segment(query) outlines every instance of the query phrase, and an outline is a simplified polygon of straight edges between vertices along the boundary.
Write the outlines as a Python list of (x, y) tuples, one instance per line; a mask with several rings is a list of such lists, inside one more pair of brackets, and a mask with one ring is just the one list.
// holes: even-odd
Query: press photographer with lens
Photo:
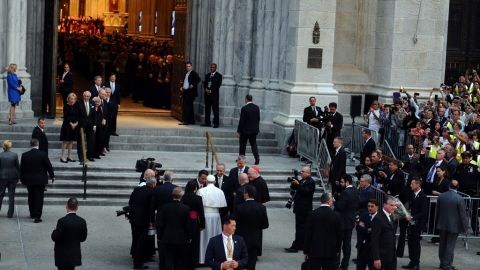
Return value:
[(311, 168), (307, 166), (303, 166), (299, 174), (297, 179), (293, 178), (289, 178), (288, 181), (292, 183), (290, 187), (294, 194), (292, 195), (293, 199), (293, 211), (295, 215), (295, 239), (292, 244), (290, 248), (285, 248), (285, 251), (289, 253), (295, 253), (299, 250), (303, 250), (303, 247), (305, 235), (305, 229), (306, 221), (308, 216), (311, 212), (313, 207), (312, 205), (313, 197), (315, 190), (315, 182), (311, 176)]

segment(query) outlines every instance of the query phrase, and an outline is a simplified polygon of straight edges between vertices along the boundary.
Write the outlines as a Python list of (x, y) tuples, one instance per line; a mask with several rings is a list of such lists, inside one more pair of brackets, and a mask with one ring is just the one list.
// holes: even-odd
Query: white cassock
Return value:
[(218, 235), (222, 232), (221, 220), (219, 212), (219, 209), (227, 206), (227, 205), (224, 193), (221, 189), (215, 187), (214, 183), (209, 183), (206, 187), (202, 188), (197, 191), (197, 195), (201, 196), (203, 203), (205, 215), (205, 229), (200, 232), (200, 247), (199, 262), (204, 265), (205, 261), (205, 254), (210, 237), (211, 238)]

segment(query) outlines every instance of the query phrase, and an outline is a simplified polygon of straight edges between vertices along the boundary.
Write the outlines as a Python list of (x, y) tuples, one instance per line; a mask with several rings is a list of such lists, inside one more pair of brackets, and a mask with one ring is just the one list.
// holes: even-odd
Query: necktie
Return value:
[(233, 248), (232, 244), (231, 237), (228, 237), (227, 244), (227, 259), (233, 259)]
[(89, 110), (90, 106), (89, 108), (89, 103), (87, 102), (85, 102), (86, 113), (88, 117), (89, 114)]
[(374, 214), (369, 214), (370, 218), (370, 221), (372, 221), (374, 216), (372, 215)]
[(427, 176), (427, 182), (432, 183), (433, 183), (433, 178), (436, 171), (436, 164), (434, 164), (429, 171), (428, 175)]
[(113, 82), (112, 81), (111, 85), (112, 95), (115, 91), (115, 83)]

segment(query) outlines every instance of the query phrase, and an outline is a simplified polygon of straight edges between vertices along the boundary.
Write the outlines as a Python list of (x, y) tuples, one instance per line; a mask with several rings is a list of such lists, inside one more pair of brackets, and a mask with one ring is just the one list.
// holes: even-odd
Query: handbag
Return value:
[(20, 95), (24, 95), (26, 91), (25, 87), (22, 85), (20, 85), (21, 89), (20, 91)]

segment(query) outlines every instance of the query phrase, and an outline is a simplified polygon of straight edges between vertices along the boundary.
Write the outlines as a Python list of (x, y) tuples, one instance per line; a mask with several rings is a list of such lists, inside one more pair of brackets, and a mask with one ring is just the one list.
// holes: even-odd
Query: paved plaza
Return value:
[[(0, 269), (11, 270), (54, 270), (53, 243), (50, 237), (52, 231), (56, 225), (56, 220), (65, 214), (65, 206), (48, 206), (44, 207), (43, 223), (35, 224), (28, 217), (28, 207), (20, 204), (17, 208), (16, 217), (7, 220), (5, 210), (0, 213), (0, 251), (2, 255), (0, 263)], [(82, 206), (80, 200), (80, 208), (78, 214), (86, 219), (88, 226), (88, 236), (86, 242), (82, 243), (83, 266), (77, 269), (131, 269), (133, 265), (129, 255), (130, 241), (130, 224), (122, 217), (116, 217), (115, 212), (118, 208), (114, 207)], [(299, 269), (303, 257), (301, 253), (293, 254), (287, 254), (283, 252), (283, 247), (288, 247), (294, 236), (294, 214), (286, 209), (268, 209), (270, 228), (264, 232), (264, 252), (257, 265), (258, 270), (286, 270)], [(457, 247), (454, 265), (459, 269), (478, 269), (478, 261), (480, 257), (474, 254), (480, 250), (479, 240), (471, 240), (469, 244), (469, 250), (465, 250), (459, 240)], [(438, 246), (428, 243), (424, 239), (422, 247), (421, 269), (437, 269), (439, 263), (437, 257)], [(400, 258), (398, 266), (408, 263), (408, 258)], [(148, 264), (150, 268), (157, 269), (157, 264), (152, 262)], [(354, 264), (350, 264), (350, 269), (355, 269)], [(351, 256), (355, 256), (355, 248)], [(353, 246), (356, 240), (352, 240)]]

